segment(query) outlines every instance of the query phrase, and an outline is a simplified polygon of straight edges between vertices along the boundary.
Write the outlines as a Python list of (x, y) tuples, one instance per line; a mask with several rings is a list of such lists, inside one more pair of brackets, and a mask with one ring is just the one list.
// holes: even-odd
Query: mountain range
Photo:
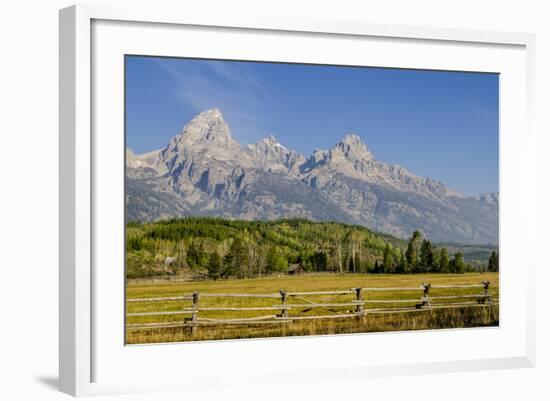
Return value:
[(433, 179), (419, 177), (400, 166), (379, 161), (358, 135), (347, 134), (330, 150), (316, 150), (308, 157), (281, 145), (274, 136), (267, 137), (254, 144), (242, 146), (233, 138), (231, 131), (220, 110), (212, 109), (201, 113), (191, 120), (164, 148), (136, 156), (130, 149), (126, 149), (126, 186), (127, 220), (132, 221), (154, 221), (171, 217), (194, 216), (214, 216), (250, 220), (273, 220), (283, 218), (298, 217), (318, 221), (335, 221), (366, 226), (374, 230), (405, 238), (418, 228), (432, 241), (476, 244), (498, 244), (498, 193), (488, 193), (476, 197), (466, 196)]

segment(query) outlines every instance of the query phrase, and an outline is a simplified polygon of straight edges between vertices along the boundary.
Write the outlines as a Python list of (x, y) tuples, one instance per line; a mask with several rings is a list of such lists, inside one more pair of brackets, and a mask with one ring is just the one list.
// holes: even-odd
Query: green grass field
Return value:
[[(346, 290), (357, 287), (417, 287), (423, 283), (438, 285), (479, 284), (483, 281), (490, 281), (490, 292), (496, 304), (489, 306), (465, 306), (446, 309), (422, 310), (403, 313), (370, 314), (363, 318), (306, 320), (274, 325), (242, 325), (199, 327), (197, 333), (192, 337), (188, 327), (164, 328), (128, 329), (126, 333), (127, 344), (185, 341), (329, 334), (466, 327), (489, 326), (498, 325), (498, 273), (457, 274), (378, 275), (374, 274), (307, 274), (299, 276), (272, 276), (254, 279), (183, 282), (128, 282), (126, 295), (127, 299), (183, 296), (195, 292), (214, 294), (229, 293), (272, 294), (284, 290), (289, 292)], [(280, 299), (230, 298), (205, 298), (200, 298), (200, 307), (253, 307), (281, 305)], [(191, 306), (191, 301), (184, 300), (127, 304), (127, 313), (169, 311), (177, 311)], [(200, 311), (199, 318), (226, 319), (247, 318), (273, 314), (273, 311)], [(363, 294), (363, 300), (420, 299), (421, 291), (375, 291)], [(287, 303), (342, 303), (354, 301), (354, 295), (312, 295), (292, 298)], [(180, 322), (190, 315), (163, 315), (159, 316), (127, 316), (127, 324), (162, 322)], [(484, 290), (479, 288), (465, 288), (441, 289), (433, 288), (430, 292), (431, 297), (455, 295), (470, 295), (479, 294)], [(307, 311), (293, 310), (289, 311), (290, 316), (334, 315), (334, 310), (320, 307)], [(364, 309), (391, 307), (413, 307), (417, 301), (395, 305), (380, 303), (366, 304)], [(339, 313), (345, 313), (355, 307), (334, 308)], [(441, 303), (458, 301), (442, 299), (433, 302)]]

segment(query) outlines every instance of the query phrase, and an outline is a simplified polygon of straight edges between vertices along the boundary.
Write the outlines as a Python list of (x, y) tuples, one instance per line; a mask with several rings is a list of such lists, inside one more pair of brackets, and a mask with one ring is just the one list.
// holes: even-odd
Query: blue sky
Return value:
[(454, 189), (469, 195), (498, 191), (498, 75), (492, 74), (312, 65), (245, 62), (126, 56), (126, 125), (127, 145), (138, 154), (163, 147), (199, 112), (216, 107), (222, 110), (235, 138), (242, 144), (252, 143), (272, 133), (285, 146), (309, 156), (315, 148), (329, 149), (347, 133), (357, 133), (380, 161), (399, 164), (418, 175), (437, 179)]

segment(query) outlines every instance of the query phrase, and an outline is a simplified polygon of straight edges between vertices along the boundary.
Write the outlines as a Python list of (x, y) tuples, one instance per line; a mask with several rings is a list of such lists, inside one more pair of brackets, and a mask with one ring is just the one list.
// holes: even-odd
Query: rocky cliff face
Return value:
[(416, 229), (420, 229), (430, 238), (436, 241), (493, 244), (498, 243), (498, 194), (484, 194), (477, 197), (467, 197), (432, 179), (419, 177), (409, 172), (405, 168), (376, 160), (373, 154), (357, 135), (348, 134), (330, 150), (317, 150), (308, 158), (283, 146), (272, 135), (253, 144), (242, 147), (232, 136), (220, 110), (214, 109), (199, 114), (176, 135), (165, 148), (137, 156), (127, 149), (127, 200), (129, 220), (152, 221), (163, 218), (193, 215), (208, 215), (242, 219), (271, 219), (301, 217), (313, 220), (333, 220), (361, 225), (401, 237), (407, 237)]

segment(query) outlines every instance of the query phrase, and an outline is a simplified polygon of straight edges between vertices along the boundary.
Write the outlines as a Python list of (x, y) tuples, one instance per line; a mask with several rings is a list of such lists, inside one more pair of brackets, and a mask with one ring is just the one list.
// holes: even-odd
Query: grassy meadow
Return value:
[[(194, 292), (213, 294), (233, 293), (274, 294), (282, 290), (293, 292), (348, 290), (357, 287), (417, 287), (423, 283), (438, 285), (479, 284), (483, 281), (490, 281), (490, 290), (494, 304), (480, 307), (476, 305), (398, 313), (372, 313), (364, 317), (336, 319), (304, 320), (274, 324), (255, 324), (199, 327), (193, 337), (188, 327), (126, 329), (126, 340), (128, 344), (288, 336), (430, 329), (489, 326), (498, 325), (499, 318), (498, 305), (498, 273), (492, 272), (478, 273), (452, 274), (356, 274), (312, 273), (295, 276), (281, 274), (255, 278), (194, 281), (168, 281), (164, 282), (128, 281), (126, 293), (126, 299), (168, 297), (188, 295)], [(363, 294), (363, 300), (381, 300), (410, 299), (415, 301), (399, 304), (365, 303), (365, 309), (395, 307), (414, 307), (422, 295), (422, 291), (368, 291)], [(274, 298), (263, 299), (249, 298), (220, 298), (200, 297), (199, 307), (253, 307), (282, 305), (280, 299)], [(127, 303), (127, 313), (175, 311), (191, 307), (191, 300)], [(273, 315), (279, 311), (199, 311), (199, 319), (235, 319)], [(291, 297), (286, 304), (333, 303), (352, 302), (355, 298), (354, 294), (344, 295), (308, 295)], [(289, 311), (289, 316), (333, 315), (354, 310), (355, 306), (337, 307), (297, 308)], [(158, 316), (127, 316), (127, 324), (163, 322), (181, 322), (191, 315), (162, 315)], [(483, 288), (431, 288), (430, 297), (456, 295), (471, 295), (483, 293)], [(432, 301), (435, 304), (460, 302), (468, 300), (440, 299)]]

